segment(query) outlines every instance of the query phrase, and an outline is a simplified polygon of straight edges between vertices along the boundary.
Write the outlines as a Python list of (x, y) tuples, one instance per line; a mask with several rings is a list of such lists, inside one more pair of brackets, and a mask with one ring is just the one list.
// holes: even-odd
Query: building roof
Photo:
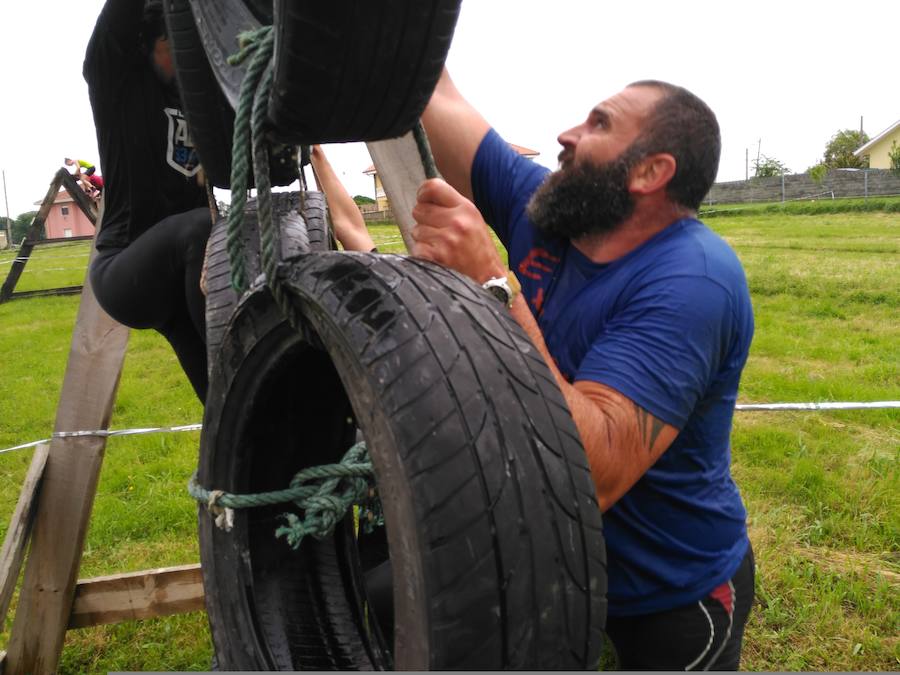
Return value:
[[(512, 143), (508, 144), (521, 155), (528, 158), (532, 158), (538, 156), (540, 152)], [(375, 175), (377, 171), (373, 163), (365, 170), (362, 173), (366, 175)]]
[(854, 156), (860, 156), (865, 153), (885, 137), (893, 133), (896, 129), (900, 128), (900, 120), (899, 120), (893, 124), (861, 147), (854, 151)]
[(514, 149), (521, 155), (529, 158), (538, 156), (540, 154), (538, 151), (514, 144), (513, 142), (508, 144)]

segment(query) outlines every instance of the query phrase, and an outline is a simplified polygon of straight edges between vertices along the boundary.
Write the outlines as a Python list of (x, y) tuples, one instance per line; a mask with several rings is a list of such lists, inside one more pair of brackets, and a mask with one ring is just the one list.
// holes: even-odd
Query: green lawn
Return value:
[[(25, 266), (14, 290), (19, 292), (48, 289), (79, 285), (82, 283), (90, 251), (91, 241), (75, 241), (55, 244), (38, 245), (33, 250), (31, 256)], [(15, 254), (11, 251), (0, 251), (0, 284), (5, 281)]]
[[(830, 412), (737, 412), (733, 440), (734, 474), (747, 503), (758, 568), (757, 597), (745, 640), (744, 668), (754, 670), (899, 670), (900, 656), (900, 410)], [(740, 393), (741, 402), (900, 400), (900, 219), (895, 213), (794, 214), (759, 210), (708, 220), (735, 248), (747, 268), (758, 328)], [(196, 463), (198, 433), (110, 438), (80, 576), (86, 577), (197, 561), (196, 509), (183, 488)], [(0, 449), (50, 435), (78, 301), (78, 296), (18, 300), (0, 305)], [(211, 650), (205, 616), (201, 613), (69, 632), (60, 670), (71, 673), (117, 670), (208, 670)], [(154, 333), (133, 331), (112, 422), (113, 428), (199, 422), (203, 414), (166, 343)], [(17, 290), (81, 284), (87, 248), (82, 258), (52, 259), (60, 250), (38, 250)], [(4, 534), (32, 451), (0, 454), (0, 534)], [(402, 250), (397, 229), (386, 224), (370, 228), (381, 251)], [(8, 641), (11, 617), (0, 628), (0, 650)], [(11, 254), (0, 254), (0, 277), (5, 276)]]

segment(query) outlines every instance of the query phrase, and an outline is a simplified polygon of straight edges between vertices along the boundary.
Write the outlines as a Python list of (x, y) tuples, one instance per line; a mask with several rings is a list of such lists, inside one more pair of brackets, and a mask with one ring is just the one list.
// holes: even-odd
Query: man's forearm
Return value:
[(519, 294), (513, 303), (511, 314), (524, 330), (549, 367), (567, 403), (585, 449), (601, 510), (606, 511), (634, 484), (668, 447), (677, 435), (678, 430), (659, 421), (620, 393), (597, 383), (579, 382), (573, 385), (565, 379), (551, 355), (539, 327), (524, 298)]

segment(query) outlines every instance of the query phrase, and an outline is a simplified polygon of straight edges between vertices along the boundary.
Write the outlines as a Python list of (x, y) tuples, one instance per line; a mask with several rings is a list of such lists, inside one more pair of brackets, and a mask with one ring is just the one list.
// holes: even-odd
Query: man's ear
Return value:
[(638, 194), (650, 194), (660, 190), (664, 190), (673, 177), (677, 166), (674, 156), (668, 153), (658, 153), (646, 156), (629, 171), (629, 191)]

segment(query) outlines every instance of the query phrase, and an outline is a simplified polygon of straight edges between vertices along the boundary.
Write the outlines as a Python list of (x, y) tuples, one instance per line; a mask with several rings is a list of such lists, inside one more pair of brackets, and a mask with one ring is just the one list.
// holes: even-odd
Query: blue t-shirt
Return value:
[(681, 430), (669, 449), (603, 517), (609, 563), (609, 614), (621, 616), (651, 613), (695, 602), (732, 577), (747, 551), (746, 512), (730, 471), (730, 434), (740, 375), (748, 354), (753, 332), (752, 308), (743, 268), (729, 245), (694, 218), (676, 221), (640, 246), (608, 264), (593, 263), (566, 240), (541, 235), (524, 212), (530, 196), (550, 172), (517, 154), (491, 129), (479, 147), (471, 170), (475, 203), (508, 250), (510, 268), (515, 271), (557, 366), (568, 381), (591, 380), (614, 388), (664, 422)]

